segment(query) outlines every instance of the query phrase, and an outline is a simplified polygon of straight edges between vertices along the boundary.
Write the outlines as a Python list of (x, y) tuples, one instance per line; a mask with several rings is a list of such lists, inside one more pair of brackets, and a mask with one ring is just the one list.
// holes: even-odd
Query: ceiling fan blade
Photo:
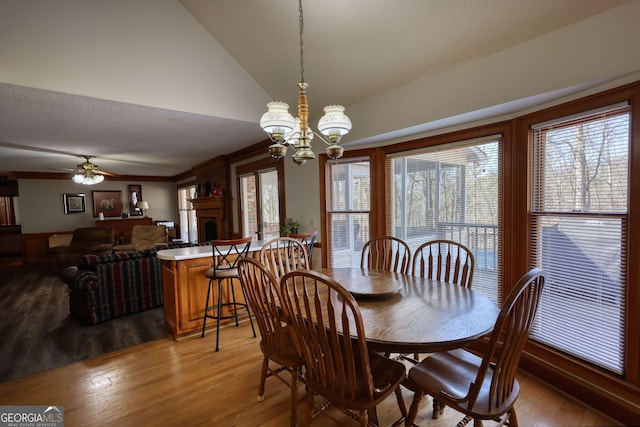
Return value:
[(94, 171), (97, 173), (100, 174), (107, 176), (114, 177), (118, 177), (121, 175), (114, 173), (110, 172), (99, 169)]

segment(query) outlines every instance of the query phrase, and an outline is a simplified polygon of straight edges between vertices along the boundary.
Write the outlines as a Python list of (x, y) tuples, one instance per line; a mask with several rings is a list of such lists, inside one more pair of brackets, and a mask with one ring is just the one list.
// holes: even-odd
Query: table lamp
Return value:
[(149, 208), (149, 206), (148, 202), (144, 201), (138, 201), (136, 205), (136, 208), (141, 209), (143, 212), (144, 217), (146, 217), (146, 210), (150, 209)]

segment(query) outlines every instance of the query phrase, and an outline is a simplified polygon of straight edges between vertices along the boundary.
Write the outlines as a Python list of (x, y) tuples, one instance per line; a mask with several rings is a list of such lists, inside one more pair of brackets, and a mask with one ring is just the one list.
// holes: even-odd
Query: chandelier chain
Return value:
[(300, 68), (301, 82), (304, 83), (304, 60), (303, 53), (304, 55), (303, 40), (303, 34), (304, 24), (303, 15), (302, 0), (299, 0), (299, 32), (300, 54)]

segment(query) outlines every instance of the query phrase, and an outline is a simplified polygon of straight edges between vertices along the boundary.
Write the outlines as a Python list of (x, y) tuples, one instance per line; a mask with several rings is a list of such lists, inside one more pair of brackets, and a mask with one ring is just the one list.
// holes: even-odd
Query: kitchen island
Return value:
[[(164, 303), (164, 313), (165, 325), (168, 331), (174, 339), (201, 331), (204, 319), (204, 313), (209, 279), (205, 277), (205, 272), (212, 267), (212, 247), (208, 245), (168, 249), (158, 251), (157, 256), (161, 260)], [(249, 257), (257, 257), (264, 241), (252, 241), (249, 251)], [(233, 280), (236, 298), (241, 300), (243, 295), (240, 289), (240, 284), (238, 280)], [(212, 290), (212, 298), (217, 301), (217, 291), (215, 286)], [(223, 294), (223, 302), (229, 302), (229, 295)], [(211, 326), (215, 328), (215, 322), (211, 322)], [(223, 310), (222, 315), (228, 314)]]

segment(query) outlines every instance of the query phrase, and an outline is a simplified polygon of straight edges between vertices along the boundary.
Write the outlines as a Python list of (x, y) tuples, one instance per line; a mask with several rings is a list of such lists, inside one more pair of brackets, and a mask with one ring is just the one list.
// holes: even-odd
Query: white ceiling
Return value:
[[(257, 123), (268, 99), (278, 99), (296, 106), (296, 84), (299, 79), (298, 4), (293, 0), (175, 0), (136, 2), (117, 0), (102, 3), (58, 0), (55, 11), (45, 0), (29, 2), (5, 0), (0, 5), (0, 98), (0, 171), (60, 172), (82, 161), (81, 155), (95, 156), (93, 161), (106, 170), (125, 175), (172, 176), (219, 155), (228, 154), (266, 139)], [(621, 0), (308, 0), (304, 4), (304, 65), (312, 118), (318, 120), (323, 105), (339, 103), (348, 107), (361, 104), (381, 93), (436, 73), (443, 73), (466, 61), (486, 57), (627, 2)], [(196, 80), (184, 75), (189, 67), (218, 80), (216, 91), (203, 87), (200, 92), (183, 98), (170, 91)], [(158, 36), (178, 52), (157, 62)], [(117, 29), (124, 37), (138, 29), (130, 43), (110, 44), (111, 36)], [(105, 10), (95, 10), (95, 18), (89, 8), (120, 8), (128, 14), (106, 16)], [(216, 77), (224, 62), (238, 80)], [(91, 69), (81, 75), (77, 67), (89, 67), (97, 62), (100, 69), (99, 79)], [(205, 40), (216, 57), (207, 58), (198, 42)], [(145, 71), (120, 67), (114, 57), (122, 63), (136, 64)], [(50, 51), (57, 52), (43, 65), (38, 63)], [(199, 96), (211, 98), (212, 105), (197, 102)], [(146, 88), (147, 98), (137, 93), (134, 87)], [(88, 36), (83, 31), (91, 31), (92, 43), (81, 44)], [(371, 134), (359, 134), (365, 140), (377, 137)], [(164, 6), (161, 11), (153, 9), (161, 2)], [(157, 29), (150, 21), (158, 17)], [(175, 73), (171, 66), (185, 68)], [(511, 108), (523, 108), (515, 102)]]

